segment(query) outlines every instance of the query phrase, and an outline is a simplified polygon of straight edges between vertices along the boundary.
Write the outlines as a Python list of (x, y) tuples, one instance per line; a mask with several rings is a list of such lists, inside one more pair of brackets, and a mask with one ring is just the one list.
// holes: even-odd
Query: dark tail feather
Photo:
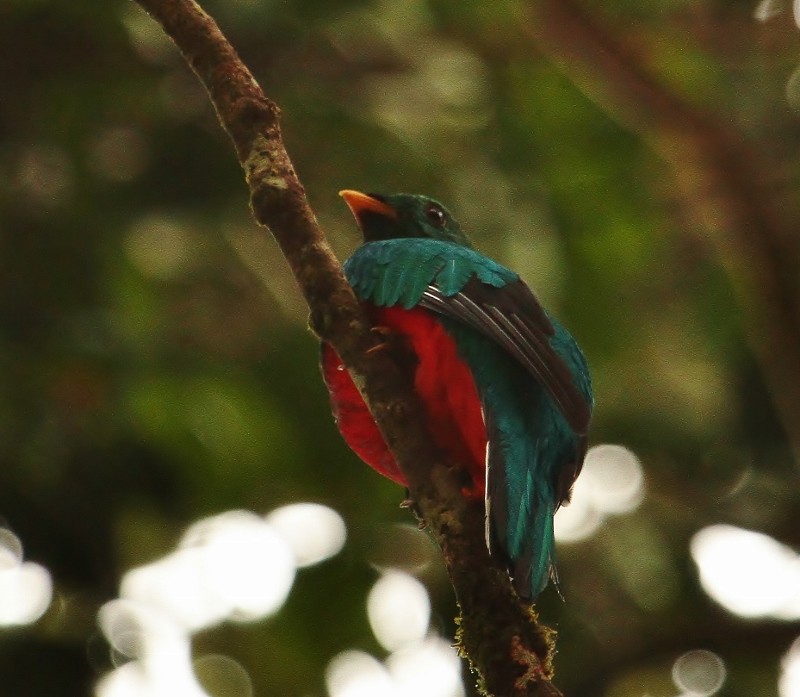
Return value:
[(555, 558), (555, 547), (553, 527), (553, 505), (539, 500), (533, 511), (530, 519), (531, 525), (526, 531), (526, 539), (522, 554), (513, 563), (513, 576), (515, 588), (520, 596), (525, 599), (533, 599), (544, 590), (550, 579), (558, 589), (558, 579), (554, 564)]

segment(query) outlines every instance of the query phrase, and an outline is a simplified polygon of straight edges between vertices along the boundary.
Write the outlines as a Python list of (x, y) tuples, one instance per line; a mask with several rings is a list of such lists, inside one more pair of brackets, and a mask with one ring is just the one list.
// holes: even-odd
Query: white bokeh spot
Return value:
[(280, 507), (266, 516), (266, 520), (285, 540), (294, 554), (296, 565), (301, 568), (316, 564), (337, 554), (345, 544), (347, 535), (345, 523), (340, 515), (329, 507), (312, 503), (297, 503)]
[[(97, 614), (100, 627), (113, 649), (112, 659), (128, 661), (102, 678), (95, 687), (95, 697), (209, 697), (198, 681), (191, 658), (191, 634), (226, 621), (254, 621), (274, 614), (283, 606), (293, 585), (297, 566), (314, 564), (339, 552), (347, 536), (342, 518), (332, 509), (314, 504), (297, 504), (281, 508), (265, 517), (249, 511), (233, 510), (197, 521), (186, 530), (176, 549), (148, 564), (130, 569), (120, 583), (120, 598), (106, 603)], [(244, 697), (253, 688), (244, 668), (225, 656), (211, 656), (196, 666), (210, 673), (223, 671), (222, 678)], [(0, 546), (0, 565), (5, 559)]]
[(780, 666), (781, 670), (778, 685), (778, 692), (781, 697), (798, 697), (800, 694), (800, 636), (793, 643), (789, 649), (782, 658)]
[(46, 612), (51, 603), (53, 595), (53, 585), (50, 573), (46, 568), (37, 563), (24, 561), (22, 541), (8, 528), (0, 528), (0, 626), (22, 626), (34, 623)]
[(706, 527), (693, 536), (690, 546), (692, 556), (698, 568), (700, 581), (705, 591), (717, 602), (731, 612), (743, 617), (770, 617), (783, 620), (800, 620), (800, 555), (767, 535), (733, 526), (719, 524)]
[(348, 650), (337, 655), (329, 663), (325, 672), (325, 682), (330, 697), (374, 697), (378, 695), (382, 697), (401, 697), (399, 691), (395, 686), (387, 669), (382, 663), (372, 656), (364, 652), (355, 650)]
[(608, 516), (627, 514), (637, 509), (643, 501), (645, 490), (644, 474), (640, 459), (630, 450), (620, 445), (602, 444), (590, 448), (585, 458), (582, 470), (574, 485), (570, 503), (557, 510), (554, 522), (555, 537), (560, 542), (570, 543), (587, 539), (596, 532)]
[(673, 663), (672, 675), (675, 685), (688, 697), (709, 697), (721, 689), (726, 677), (726, 670), (724, 662), (717, 654), (706, 650), (693, 650), (682, 655)]
[(396, 570), (391, 570), (384, 573), (371, 589), (367, 601), (367, 612), (370, 625), (374, 634), (383, 647), (391, 651), (421, 640), (426, 636), (430, 618), (430, 601), (427, 591), (421, 582), (409, 574)]

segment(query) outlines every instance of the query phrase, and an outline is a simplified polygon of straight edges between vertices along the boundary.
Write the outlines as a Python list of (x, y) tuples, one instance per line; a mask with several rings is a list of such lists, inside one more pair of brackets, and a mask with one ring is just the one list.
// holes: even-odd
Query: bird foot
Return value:
[(373, 326), (370, 331), (374, 335), (380, 340), (380, 343), (366, 350), (366, 354), (369, 355), (379, 352), (384, 351), (390, 347), (392, 332), (388, 327), (382, 326)]
[(365, 351), (366, 355), (370, 355), (389, 351), (402, 369), (411, 370), (417, 363), (417, 357), (407, 340), (402, 336), (388, 327), (379, 325), (371, 328), (371, 333), (379, 339), (379, 343)]
[(410, 495), (410, 491), (406, 488), (406, 497), (400, 504), (400, 508), (411, 510), (418, 522), (418, 528), (423, 529), (427, 526), (419, 510)]

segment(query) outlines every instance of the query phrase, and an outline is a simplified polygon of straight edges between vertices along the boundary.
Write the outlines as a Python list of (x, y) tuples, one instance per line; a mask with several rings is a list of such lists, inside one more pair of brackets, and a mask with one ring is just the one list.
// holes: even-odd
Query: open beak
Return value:
[(343, 190), (338, 193), (345, 201), (356, 219), (360, 224), (360, 216), (367, 212), (375, 213), (393, 220), (397, 220), (397, 212), (393, 207), (381, 200), (370, 195), (353, 190)]

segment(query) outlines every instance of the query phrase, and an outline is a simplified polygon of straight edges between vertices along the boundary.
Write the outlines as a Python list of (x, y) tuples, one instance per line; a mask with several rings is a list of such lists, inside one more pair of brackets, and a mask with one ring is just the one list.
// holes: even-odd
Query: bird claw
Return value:
[(382, 326), (373, 326), (370, 331), (374, 335), (380, 340), (380, 343), (366, 350), (365, 354), (370, 355), (388, 349), (390, 346), (390, 340), (393, 332), (388, 327)]
[(406, 488), (406, 497), (400, 504), (400, 508), (411, 510), (418, 521), (418, 528), (421, 530), (426, 528), (427, 524), (416, 505), (414, 500), (410, 497), (410, 491)]
[(381, 325), (371, 327), (371, 332), (384, 340), (391, 336), (393, 332), (389, 327)]

